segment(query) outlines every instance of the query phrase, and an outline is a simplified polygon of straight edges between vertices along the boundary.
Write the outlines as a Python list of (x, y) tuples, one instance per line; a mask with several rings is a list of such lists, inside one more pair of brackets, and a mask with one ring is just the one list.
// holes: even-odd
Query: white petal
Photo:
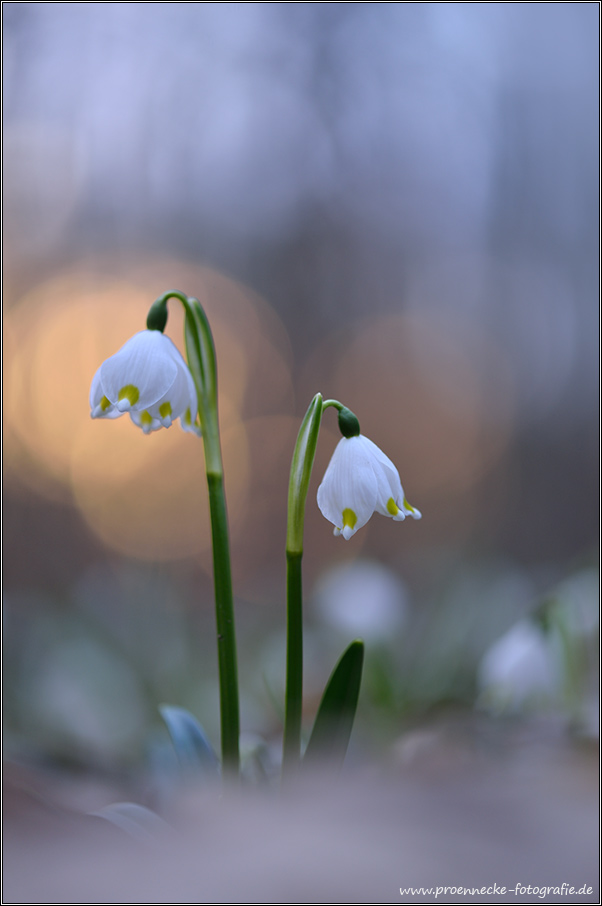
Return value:
[(422, 514), (421, 511), (409, 504), (405, 498), (404, 499), (403, 509), (406, 515), (411, 515), (414, 519), (418, 520), (422, 518)]
[[(123, 387), (131, 385), (138, 389), (139, 396), (131, 406), (132, 410), (143, 410), (147, 409), (168, 393), (179, 372), (170, 350), (171, 341), (159, 331), (145, 330), (134, 335), (120, 350), (101, 365), (100, 375), (105, 394), (113, 404), (118, 404), (119, 394)], [(128, 409), (127, 400), (122, 400), (122, 409)]]
[(90, 407), (92, 410), (99, 405), (104, 394), (100, 377), (100, 367), (96, 372), (92, 380), (89, 398)]
[(377, 445), (368, 438), (361, 434), (359, 438), (364, 448), (369, 454), (386, 468), (399, 478), (398, 471), (393, 463), (383, 452)]
[[(200, 435), (200, 430), (195, 423), (198, 407), (195, 384), (187, 364), (177, 348), (170, 339), (166, 337), (165, 351), (176, 365), (177, 375), (170, 389), (155, 403), (147, 408), (151, 415), (160, 419), (164, 427), (168, 427), (175, 419), (180, 418), (183, 429)], [(169, 415), (164, 414), (167, 402), (169, 406)], [(190, 412), (190, 422), (185, 418), (188, 411)]]
[(93, 378), (90, 390), (90, 405), (92, 418), (117, 418), (122, 414), (111, 404), (102, 406), (103, 399), (106, 401), (100, 374), (101, 369), (99, 368)]
[[(366, 457), (370, 460), (378, 486), (378, 491), (375, 509), (380, 513), (387, 516), (394, 515), (387, 509), (390, 499), (394, 501), (395, 505), (400, 509), (403, 501), (403, 491), (397, 469), (389, 458), (381, 451), (379, 447), (361, 434), (359, 438), (362, 444)], [(396, 514), (395, 518), (399, 518)]]
[(176, 364), (179, 370), (183, 372), (186, 382), (190, 399), (195, 401), (195, 411), (197, 397), (195, 385), (189, 368), (185, 360), (176, 346), (168, 337), (166, 337), (167, 343), (166, 350)]
[[(397, 520), (403, 520), (405, 517), (402, 507), (403, 501), (403, 491), (398, 476), (396, 481), (391, 480), (391, 476), (384, 470), (380, 464), (375, 462), (374, 467), (378, 485), (378, 494), (375, 507), (376, 511), (383, 515), (392, 517)], [(390, 511), (391, 501), (394, 503), (394, 513)]]
[(198, 437), (202, 436), (201, 428), (196, 421), (196, 417), (193, 418), (192, 411), (191, 409), (187, 409), (180, 418), (180, 427), (186, 432), (194, 433)]
[(130, 411), (130, 417), (133, 423), (142, 429), (145, 434), (149, 434), (160, 429), (162, 426), (160, 420), (151, 416), (146, 410), (138, 410), (134, 411)]
[[(382, 451), (379, 447), (367, 438), (363, 438), (366, 448), (370, 450), (374, 458), (374, 463), (379, 482), (379, 495), (376, 506), (376, 510), (383, 515), (391, 517), (396, 521), (402, 521), (409, 515), (416, 519), (420, 519), (422, 515), (418, 509), (410, 505), (405, 496), (398, 471), (394, 464)], [(387, 507), (391, 498), (399, 510), (396, 514), (392, 514)]]
[(91, 417), (95, 419), (98, 418), (105, 418), (112, 419), (119, 418), (123, 413), (112, 405), (104, 411), (100, 405), (91, 411)]
[[(372, 512), (376, 511), (391, 516), (386, 507), (390, 499), (398, 497), (401, 491), (401, 486), (397, 472), (393, 465), (370, 440), (360, 434), (355, 440), (354, 450), (356, 458), (361, 464), (364, 470), (371, 470), (376, 491), (372, 507)], [(386, 469), (383, 460), (387, 463)], [(381, 454), (379, 458), (376, 454)]]
[(196, 413), (196, 394), (193, 381), (186, 365), (183, 361), (181, 367), (178, 367), (175, 379), (166, 393), (153, 404), (146, 407), (151, 414), (158, 418), (163, 417), (161, 407), (168, 403), (170, 408), (171, 419), (175, 419), (183, 415), (188, 408)]
[[(334, 452), (317, 494), (317, 502), (322, 513), (348, 539), (369, 520), (375, 508), (378, 486), (374, 470), (359, 437), (342, 438)], [(350, 509), (356, 517), (352, 527), (344, 524), (343, 512)]]

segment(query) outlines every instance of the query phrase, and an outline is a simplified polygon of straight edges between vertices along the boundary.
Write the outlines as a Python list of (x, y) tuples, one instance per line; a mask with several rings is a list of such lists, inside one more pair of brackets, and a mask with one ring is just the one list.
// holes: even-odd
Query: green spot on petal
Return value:
[(404, 495), (403, 502), (403, 507), (413, 513), (414, 511), (415, 513), (415, 508), (409, 504), (406, 497)]
[(127, 399), (132, 407), (134, 406), (138, 400), (140, 395), (139, 389), (135, 386), (130, 384), (123, 387), (119, 390), (118, 397), (118, 401), (123, 401), (121, 400)]
[(159, 407), (159, 411), (161, 418), (165, 418), (172, 414), (172, 408), (170, 402), (165, 402)]
[(140, 419), (142, 426), (148, 425), (152, 425), (153, 418), (147, 410), (143, 410), (140, 416)]
[(105, 396), (104, 395), (101, 399), (100, 403), (100, 407), (103, 412), (110, 408), (111, 404), (110, 400)]
[(391, 516), (396, 516), (400, 512), (399, 508), (392, 497), (387, 501), (386, 509)]
[(349, 508), (345, 508), (342, 513), (343, 523), (343, 528), (348, 527), (354, 529), (357, 522), (357, 516), (355, 512)]

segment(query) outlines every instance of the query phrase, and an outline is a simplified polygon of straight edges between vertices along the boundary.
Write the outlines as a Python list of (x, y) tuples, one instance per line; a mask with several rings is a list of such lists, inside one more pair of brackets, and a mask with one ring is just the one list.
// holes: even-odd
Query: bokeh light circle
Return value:
[[(174, 426), (146, 438), (127, 416), (111, 421), (91, 421), (88, 400), (90, 383), (98, 366), (144, 325), (150, 303), (167, 288), (180, 286), (201, 299), (209, 317), (216, 345), (224, 462), (232, 536), (245, 533), (251, 475), (245, 419), (291, 410), (290, 342), (279, 320), (264, 301), (234, 281), (207, 268), (197, 268), (168, 260), (131, 264), (123, 269), (107, 267), (106, 273), (90, 273), (84, 268), (75, 268), (41, 284), (20, 299), (5, 315), (5, 464), (8, 481), (15, 480), (56, 501), (75, 502), (87, 523), (105, 544), (126, 555), (158, 560), (198, 555), (209, 548), (209, 522), (202, 442)], [(177, 301), (171, 302), (167, 333), (183, 351), (183, 314)]]

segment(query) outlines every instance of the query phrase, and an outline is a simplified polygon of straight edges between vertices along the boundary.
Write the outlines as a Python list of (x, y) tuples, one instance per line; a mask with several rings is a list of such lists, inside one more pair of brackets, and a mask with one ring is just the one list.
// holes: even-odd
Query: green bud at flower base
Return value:
[(344, 438), (349, 438), (357, 436), (360, 434), (360, 428), (359, 421), (353, 412), (346, 407), (341, 407), (338, 413), (338, 421), (340, 431)]
[(167, 301), (161, 298), (152, 305), (147, 316), (147, 329), (163, 332), (166, 326), (168, 315)]

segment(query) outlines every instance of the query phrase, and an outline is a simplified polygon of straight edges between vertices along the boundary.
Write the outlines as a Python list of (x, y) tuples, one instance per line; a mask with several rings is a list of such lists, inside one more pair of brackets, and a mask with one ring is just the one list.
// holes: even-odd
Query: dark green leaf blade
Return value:
[(335, 667), (325, 688), (304, 757), (304, 765), (327, 762), (339, 769), (342, 765), (346, 754), (355, 716), (360, 688), (364, 656), (364, 644), (362, 640), (355, 640), (348, 646)]

